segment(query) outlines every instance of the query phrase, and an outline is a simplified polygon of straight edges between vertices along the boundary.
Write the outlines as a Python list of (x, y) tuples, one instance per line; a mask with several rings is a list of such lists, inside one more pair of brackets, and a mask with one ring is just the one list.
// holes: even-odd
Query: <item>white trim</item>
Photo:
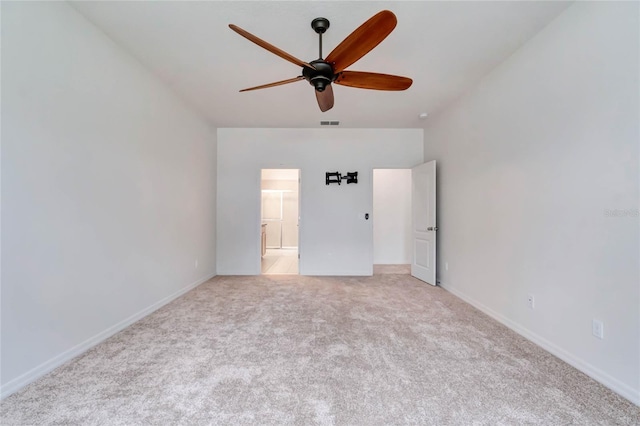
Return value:
[(0, 400), (1, 400), (47, 374), (56, 368), (64, 364), (122, 330), (203, 283), (216, 276), (215, 272), (206, 276), (168, 296), (99, 333), (79, 344), (39, 365), (18, 377), (8, 382), (0, 387)]
[(553, 343), (493, 310), (485, 305), (466, 295), (459, 290), (444, 283), (439, 283), (442, 288), (478, 309), (509, 328), (575, 368), (581, 371), (600, 383), (637, 405), (640, 406), (640, 392), (636, 390), (585, 361), (561, 348)]

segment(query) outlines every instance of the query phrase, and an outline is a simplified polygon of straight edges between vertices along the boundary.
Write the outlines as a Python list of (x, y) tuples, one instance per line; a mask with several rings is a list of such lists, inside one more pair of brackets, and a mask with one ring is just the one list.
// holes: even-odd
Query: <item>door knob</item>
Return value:
[(429, 227), (428, 226), (427, 231), (437, 231), (438, 229), (438, 227)]

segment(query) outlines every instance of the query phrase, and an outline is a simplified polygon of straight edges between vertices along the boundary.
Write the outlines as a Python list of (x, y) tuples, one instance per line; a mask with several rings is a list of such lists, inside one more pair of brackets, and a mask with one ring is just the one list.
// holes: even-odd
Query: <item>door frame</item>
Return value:
[(257, 216), (257, 226), (256, 231), (258, 248), (257, 252), (259, 255), (256, 261), (257, 267), (258, 275), (262, 275), (261, 255), (261, 242), (262, 208), (262, 170), (298, 170), (298, 247), (297, 251), (298, 255), (298, 275), (302, 275), (301, 261), (302, 259), (301, 253), (303, 244), (302, 231), (302, 168), (294, 166), (286, 166), (280, 165), (276, 167), (263, 166), (258, 169), (258, 173), (257, 194), (260, 208), (258, 209)]
[[(373, 232), (375, 224), (376, 217), (373, 213), (374, 205), (374, 193), (375, 189), (374, 176), (374, 170), (407, 170), (411, 171), (413, 167), (373, 167), (370, 174), (371, 190), (371, 219), (372, 217), (371, 226), (371, 269), (373, 275), (374, 256), (375, 244)], [(409, 187), (409, 191), (411, 191), (411, 187)]]
[[(371, 188), (371, 209), (373, 214), (374, 198), (374, 182), (373, 178), (374, 170), (411, 170), (415, 167), (431, 161), (432, 160), (428, 160), (410, 167), (372, 167), (370, 174)], [(375, 225), (376, 216), (372, 214), (371, 233), (371, 269), (373, 272), (374, 258), (374, 247), (373, 228)], [(438, 262), (437, 241), (437, 233), (436, 235), (436, 244), (434, 244), (435, 256), (436, 257), (434, 265), (435, 271), (435, 279), (433, 284), (428, 283), (435, 286), (439, 284), (437, 262)], [(412, 250), (411, 254), (412, 260), (410, 264), (411, 266), (413, 263), (414, 252), (413, 243), (413, 218), (411, 218), (411, 240)], [(437, 211), (438, 193), (437, 188), (438, 184), (437, 175), (438, 168), (436, 166), (436, 226), (437, 228)], [(410, 190), (411, 192), (411, 202), (413, 205), (413, 190), (411, 186)]]

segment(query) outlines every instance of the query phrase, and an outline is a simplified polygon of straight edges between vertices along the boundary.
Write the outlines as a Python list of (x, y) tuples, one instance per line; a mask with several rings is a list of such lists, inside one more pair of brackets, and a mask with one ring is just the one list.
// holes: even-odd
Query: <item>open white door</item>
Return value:
[(412, 235), (413, 255), (411, 269), (411, 275), (432, 285), (436, 286), (436, 161), (431, 161), (412, 168)]

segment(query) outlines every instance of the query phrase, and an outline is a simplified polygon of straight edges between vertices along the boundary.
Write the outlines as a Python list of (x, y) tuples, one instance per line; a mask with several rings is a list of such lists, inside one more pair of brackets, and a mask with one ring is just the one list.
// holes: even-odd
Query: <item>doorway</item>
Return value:
[(436, 224), (436, 161), (432, 161), (407, 169), (373, 169), (373, 264), (374, 274), (399, 274), (409, 273), (413, 276), (432, 285), (436, 286), (436, 232), (438, 228)]
[(300, 173), (299, 169), (262, 169), (261, 174), (261, 274), (299, 274), (299, 207)]
[(373, 271), (374, 275), (385, 274), (410, 274), (412, 253), (411, 230), (411, 169), (373, 169)]

